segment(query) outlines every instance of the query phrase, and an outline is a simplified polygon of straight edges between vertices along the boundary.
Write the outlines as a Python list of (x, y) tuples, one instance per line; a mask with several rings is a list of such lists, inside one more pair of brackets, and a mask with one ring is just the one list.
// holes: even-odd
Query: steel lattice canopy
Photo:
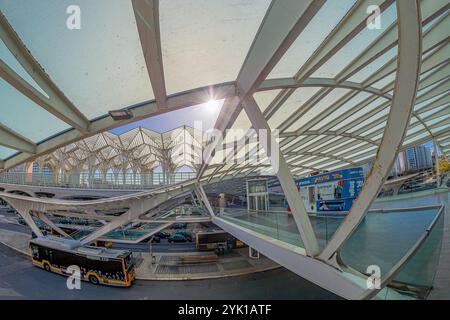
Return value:
[[(395, 0), (286, 1), (252, 0), (132, 0), (89, 0), (54, 1), (0, 0), (0, 160), (0, 169), (7, 169), (40, 156), (62, 152), (71, 154), (70, 165), (77, 166), (89, 154), (96, 153), (97, 164), (120, 157), (119, 149), (133, 150), (133, 156), (151, 168), (154, 164), (158, 142), (150, 135), (138, 137), (131, 131), (122, 142), (106, 131), (130, 122), (206, 102), (212, 99), (225, 99), (224, 108), (230, 108), (230, 128), (248, 129), (252, 126), (246, 114), (230, 102), (243, 92), (255, 99), (271, 129), (278, 129), (281, 149), (293, 174), (302, 175), (315, 170), (332, 170), (364, 163), (374, 158), (381, 143), (395, 92), (398, 57), (398, 28), (397, 9)], [(402, 148), (433, 140), (447, 157), (450, 151), (449, 64), (449, 5), (447, 0), (421, 0), (420, 4), (422, 28), (422, 60), (414, 109)], [(203, 176), (249, 174), (269, 166), (264, 159), (257, 163), (231, 165), (213, 161), (209, 167), (200, 169)], [(65, 12), (70, 5), (76, 5), (82, 10), (80, 29), (71, 30), (66, 23), (70, 15)], [(381, 26), (367, 27), (368, 5), (379, 5)], [(115, 121), (108, 111), (129, 110), (130, 119)], [(221, 128), (224, 119), (219, 116), (216, 127)], [(237, 153), (244, 157), (251, 147)]]

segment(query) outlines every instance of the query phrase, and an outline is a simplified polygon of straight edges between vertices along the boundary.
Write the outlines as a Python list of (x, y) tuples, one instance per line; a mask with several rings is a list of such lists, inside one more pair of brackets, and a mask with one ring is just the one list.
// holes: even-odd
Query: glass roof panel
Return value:
[(419, 124), (413, 127), (408, 129), (407, 132), (406, 136), (408, 136), (417, 132), (425, 129), (424, 126), (419, 123)]
[[(374, 154), (367, 155), (360, 158), (357, 158), (352, 161), (356, 162), (359, 162), (373, 158), (376, 154), (377, 153), (372, 153)], [(334, 168), (330, 168), (329, 170), (334, 170)]]
[(383, 12), (381, 21), (382, 21), (380, 30), (376, 28), (372, 29), (366, 28), (358, 34), (312, 75), (314, 77), (323, 77), (334, 78), (342, 69), (345, 65), (355, 59), (358, 55), (390, 26), (397, 18), (396, 11), (396, 4), (391, 4), (388, 9)]
[(390, 74), (382, 79), (381, 79), (372, 85), (373, 87), (381, 90), (389, 84), (393, 82), (396, 78), (396, 73), (392, 73)]
[(405, 142), (404, 140), (403, 145), (407, 145), (415, 142), (428, 136), (429, 136), (429, 133), (427, 132), (425, 132), (421, 134), (409, 139), (406, 136)]
[[(335, 137), (331, 137), (325, 142), (328, 144), (332, 142), (336, 142), (337, 143), (340, 141), (342, 141), (342, 137), (341, 136), (337, 136)], [(321, 149), (322, 145), (318, 145), (318, 146), (309, 150), (311, 152), (313, 152), (319, 149)]]
[(0, 77), (0, 95), (1, 99), (0, 108), (0, 122), (6, 126), (32, 141), (36, 143), (64, 130), (69, 128), (69, 125), (60, 120), (30, 100), (2, 79)]
[(247, 130), (251, 128), (251, 123), (247, 116), (247, 115), (244, 109), (242, 109), (231, 128), (231, 129), (236, 130), (240, 130), (243, 132), (241, 133), (246, 133)]
[(354, 139), (345, 139), (347, 140), (342, 139), (343, 142), (341, 143), (335, 144), (330, 146), (326, 148), (326, 152), (330, 153), (336, 150), (341, 150), (340, 154), (341, 153), (344, 153), (349, 150), (356, 147), (355, 144), (359, 144), (358, 140)]
[(449, 125), (450, 125), (448, 121), (447, 122), (445, 125), (436, 127), (431, 129), (432, 133), (435, 134), (440, 132), (444, 130), (447, 130), (448, 132)]
[(29, 84), (32, 86), (46, 97), (49, 98), (46, 92), (40, 88), (40, 87), (34, 80), (23, 68), (13, 55), (6, 46), (2, 39), (0, 39), (0, 59), (4, 62), (14, 71)]
[(18, 152), (18, 151), (11, 149), (6, 147), (0, 146), (0, 159), (5, 159), (9, 157)]
[(436, 118), (435, 118), (431, 120), (427, 121), (427, 125), (432, 126), (445, 120), (446, 119), (450, 119), (450, 113)]
[(321, 139), (325, 137), (324, 135), (320, 135), (313, 138), (313, 139), (305, 143), (303, 143), (298, 147), (294, 150), (294, 152), (297, 151), (302, 150), (308, 146), (309, 146)]
[(282, 149), (280, 150), (283, 150), (287, 148), (288, 148), (294, 144), (299, 142), (300, 141), (304, 140), (307, 137), (305, 136), (298, 136), (291, 140), (287, 140), (290, 142), (288, 142), (280, 148)]
[(314, 166), (319, 169), (326, 168), (327, 168), (331, 165), (335, 165), (339, 163), (339, 164), (344, 165), (348, 163), (342, 162), (339, 160), (333, 160), (331, 161), (326, 163), (322, 165)]
[(417, 113), (423, 118), (427, 118), (427, 117), (436, 113), (440, 111), (447, 110), (448, 113), (450, 113), (450, 109), (448, 104), (445, 104), (445, 105), (431, 109), (431, 110), (420, 113)]
[(382, 117), (387, 115), (389, 113), (390, 109), (389, 106), (388, 108), (384, 108), (374, 115), (372, 116), (368, 119), (363, 121), (357, 125), (351, 128), (348, 132), (352, 133), (361, 129), (371, 124)]
[(345, 15), (356, 2), (355, 0), (334, 0), (330, 1), (326, 1), (318, 13), (313, 18), (289, 49), (280, 61), (269, 75), (268, 78), (278, 78), (291, 77), (295, 75), (301, 67), (325, 39), (328, 35), (336, 26)]
[(349, 110), (367, 98), (371, 96), (372, 95), (366, 92), (360, 92), (339, 108), (328, 116), (321, 120), (318, 124), (313, 127), (312, 126), (312, 130), (317, 130), (321, 128), (328, 123), (332, 121), (337, 117), (343, 114), (347, 114)]
[(315, 88), (300, 88), (295, 91), (270, 119), (267, 120), (271, 128), (276, 128), (286, 119), (292, 116), (295, 112), (321, 89), (317, 87)]
[(294, 131), (300, 129), (303, 125), (307, 123), (316, 117), (317, 117), (328, 108), (330, 108), (335, 102), (346, 94), (352, 90), (346, 89), (335, 89), (326, 96), (326, 97), (313, 106), (314, 107), (303, 115), (299, 120), (288, 128), (289, 131)]
[(396, 47), (392, 48), (385, 53), (374, 61), (352, 76), (347, 80), (352, 81), (359, 83), (362, 82), (368, 78), (374, 73), (381, 69), (385, 64), (397, 55), (398, 48)]
[(271, 91), (267, 91), (255, 92), (254, 97), (261, 111), (264, 112), (266, 109), (281, 91), (282, 90), (269, 90)]
[[(27, 47), (57, 85), (82, 113), (90, 119), (106, 114), (110, 110), (121, 108), (154, 98), (145, 63), (134, 16), (131, 1), (113, 0), (60, 0), (56, 1), (0, 0), (2, 11)], [(81, 29), (68, 30), (66, 22), (69, 16), (66, 11), (70, 5), (79, 5), (81, 12)]]
[(430, 99), (428, 99), (416, 104), (414, 108), (415, 111), (421, 110), (425, 108), (429, 105), (445, 96), (447, 97), (447, 101), (446, 99), (447, 102), (449, 97), (450, 99), (450, 95), (449, 92), (445, 92), (443, 93), (438, 95)]
[[(383, 98), (378, 98), (363, 108), (355, 112), (354, 111), (349, 114), (349, 116), (342, 120), (342, 121), (332, 128), (333, 130), (337, 130), (352, 124), (360, 118), (364, 116), (370, 112), (370, 111), (374, 110), (380, 106), (385, 103), (386, 100)], [(387, 106), (384, 108), (388, 108)]]
[(369, 151), (378, 149), (378, 147), (376, 146), (366, 146), (368, 147), (363, 150), (357, 152), (353, 152), (351, 155), (351, 157), (352, 159), (358, 156), (359, 155), (369, 152)]
[[(387, 121), (382, 121), (382, 122), (375, 126), (361, 133), (362, 136), (368, 138), (370, 138), (373, 134), (373, 136), (377, 135), (380, 131), (384, 131), (385, 130), (381, 130), (385, 128)], [(361, 131), (363, 130), (365, 129), (361, 129)]]
[(230, 0), (197, 0), (193, 1), (181, 0), (161, 0), (159, 9), (160, 18), (161, 42), (166, 84), (168, 94), (184, 91), (195, 88), (235, 80), (270, 3), (270, 0), (248, 0), (244, 1)]

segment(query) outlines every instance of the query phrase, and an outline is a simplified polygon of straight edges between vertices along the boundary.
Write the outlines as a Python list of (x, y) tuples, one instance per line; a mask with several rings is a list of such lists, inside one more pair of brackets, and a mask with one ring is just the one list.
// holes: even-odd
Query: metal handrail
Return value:
[[(437, 222), (442, 215), (444, 211), (445, 206), (441, 205), (439, 210), (437, 214), (432, 221), (429, 226), (420, 237), (416, 242), (408, 251), (391, 269), (382, 279), (379, 288), (367, 289), (358, 299), (363, 300), (370, 299), (374, 297), (392, 281), (399, 272), (403, 270), (407, 263), (414, 257), (417, 252), (425, 242), (430, 235), (435, 226), (436, 226)], [(431, 206), (435, 208), (437, 206)]]

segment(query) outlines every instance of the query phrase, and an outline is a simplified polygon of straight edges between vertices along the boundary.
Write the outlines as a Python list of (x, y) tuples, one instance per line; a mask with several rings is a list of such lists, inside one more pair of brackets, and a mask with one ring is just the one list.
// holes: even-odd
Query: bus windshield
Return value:
[(126, 270), (128, 271), (133, 267), (133, 263), (131, 254), (129, 254), (124, 257), (124, 258)]

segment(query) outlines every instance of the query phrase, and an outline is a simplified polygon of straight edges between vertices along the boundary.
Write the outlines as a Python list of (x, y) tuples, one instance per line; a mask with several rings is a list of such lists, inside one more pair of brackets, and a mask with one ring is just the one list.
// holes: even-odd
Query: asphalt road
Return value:
[(29, 258), (5, 246), (0, 243), (0, 299), (86, 299), (90, 300), (99, 299), (181, 299), (217, 299), (221, 300), (236, 299), (337, 299), (338, 297), (326, 291), (282, 268), (271, 271), (245, 276), (217, 279), (186, 281), (143, 281), (137, 280), (131, 288), (117, 288), (93, 285), (85, 282), (81, 283), (81, 290), (68, 290), (66, 286), (66, 277), (44, 271), (31, 265)]
[(21, 225), (17, 224), (5, 223), (0, 223), (0, 231), (1, 233), (1, 229), (18, 232), (26, 234), (31, 234), (31, 230), (26, 226)]

